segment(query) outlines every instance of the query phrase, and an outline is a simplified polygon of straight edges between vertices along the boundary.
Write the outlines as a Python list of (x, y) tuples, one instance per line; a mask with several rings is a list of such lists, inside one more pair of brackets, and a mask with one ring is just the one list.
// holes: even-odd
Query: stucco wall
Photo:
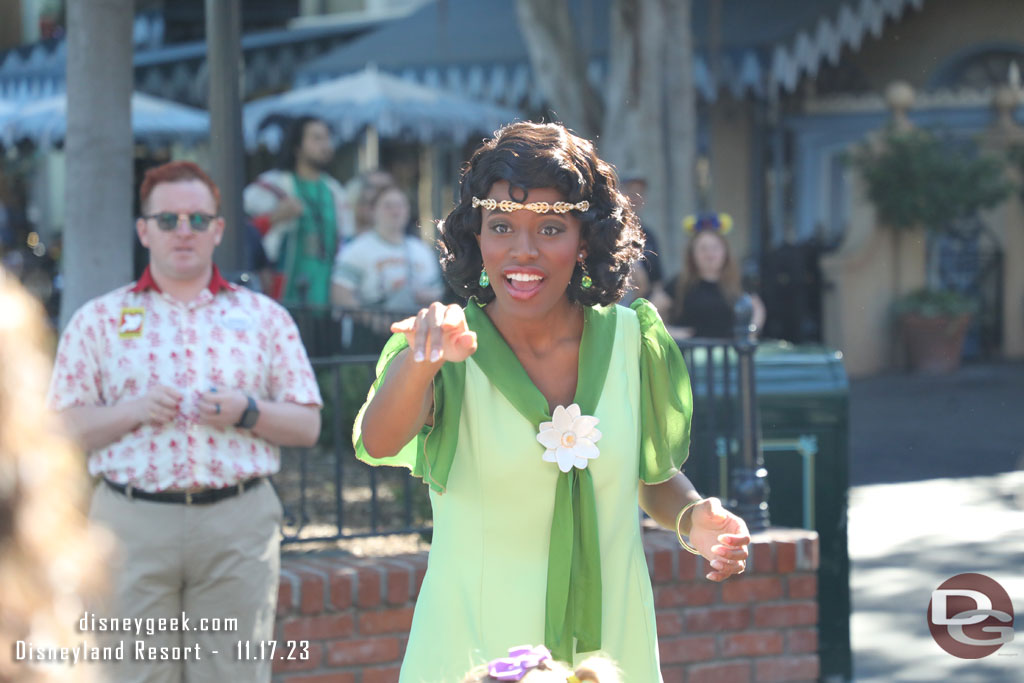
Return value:
[(918, 89), (925, 89), (933, 75), (958, 54), (985, 44), (1011, 43), (1024, 47), (1024, 3), (1019, 0), (986, 0), (967, 2), (963, 0), (925, 0), (921, 11), (909, 10), (899, 22), (888, 22), (879, 38), (867, 38), (852, 59), (862, 72), (873, 90), (880, 92), (893, 80), (905, 80)]

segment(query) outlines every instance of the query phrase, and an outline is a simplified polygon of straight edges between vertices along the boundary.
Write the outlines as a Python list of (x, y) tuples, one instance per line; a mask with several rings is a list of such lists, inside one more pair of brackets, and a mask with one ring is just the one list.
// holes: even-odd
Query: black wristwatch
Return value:
[(235, 426), (241, 428), (250, 429), (255, 425), (259, 418), (260, 413), (256, 401), (251, 395), (247, 395), (247, 406)]

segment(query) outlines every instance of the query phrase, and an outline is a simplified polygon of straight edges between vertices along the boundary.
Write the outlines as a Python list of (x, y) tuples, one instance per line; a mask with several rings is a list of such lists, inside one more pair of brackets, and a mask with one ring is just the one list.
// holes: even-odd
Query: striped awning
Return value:
[[(714, 16), (712, 0), (694, 0), (691, 24), (694, 36), (694, 83), (699, 96), (710, 103), (726, 92), (734, 97), (764, 97), (773, 92), (792, 92), (804, 76), (814, 76), (824, 64), (836, 64), (844, 47), (858, 49), (866, 36), (879, 36), (887, 20), (900, 18), (908, 9), (920, 9), (925, 0), (772, 0), (768, 2), (748, 0), (719, 0), (719, 14)], [(307, 85), (361, 70), (368, 62), (413, 81), (512, 106), (536, 106), (543, 103), (518, 26), (514, 3), (503, 0), (447, 0), (443, 3), (432, 3), (405, 18), (390, 23), (302, 66), (296, 73), (296, 85)], [(605, 79), (609, 37), (609, 0), (570, 0), (581, 48), (588, 56), (588, 77), (597, 85)]]
[[(242, 37), (242, 50), (246, 66), (243, 85), (243, 97), (286, 88), (292, 85), (296, 67), (380, 25), (382, 18), (250, 34)], [(195, 42), (166, 46), (162, 44), (163, 30), (161, 17), (147, 14), (136, 18), (134, 29), (135, 44), (134, 65), (136, 90), (196, 106), (206, 106), (209, 83), (205, 42)], [(0, 99), (24, 100), (59, 94), (65, 90), (67, 47), (65, 39), (45, 41), (12, 49), (0, 54)]]
[[(242, 45), (246, 66), (243, 97), (319, 82), (362, 70), (369, 63), (419, 83), (510, 106), (538, 106), (542, 101), (518, 27), (514, 1), (508, 0), (445, 0), (428, 4), (404, 18), (290, 29), (243, 36)], [(879, 36), (888, 20), (897, 20), (910, 9), (920, 10), (926, 0), (716, 0), (693, 0), (694, 76), (698, 96), (710, 103), (726, 92), (735, 97), (765, 97), (772, 93), (792, 92), (804, 76), (813, 77), (824, 65), (837, 63), (844, 47), (857, 50), (867, 36)], [(198, 106), (205, 105), (208, 82), (204, 42), (162, 47), (163, 27), (159, 15), (145, 14), (135, 19), (135, 89)], [(64, 88), (67, 50), (65, 40), (50, 40), (0, 53), (0, 99), (27, 99), (60, 93)], [(588, 77), (598, 84), (606, 75), (609, 0), (569, 0), (582, 50), (588, 55)]]

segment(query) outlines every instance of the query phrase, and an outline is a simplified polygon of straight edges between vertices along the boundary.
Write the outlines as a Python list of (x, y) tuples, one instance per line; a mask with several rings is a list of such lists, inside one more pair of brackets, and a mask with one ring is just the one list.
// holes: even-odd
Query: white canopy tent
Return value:
[[(209, 134), (209, 117), (205, 111), (140, 93), (134, 93), (131, 100), (133, 133), (137, 142), (153, 147), (174, 144), (194, 144), (207, 138)], [(67, 127), (67, 100), (65, 92), (40, 98), (18, 101), (0, 100), (0, 140), (8, 146), (27, 140), (44, 147), (61, 144), (65, 138)]]
[(521, 116), (517, 111), (473, 100), (442, 90), (408, 81), (370, 66), (360, 72), (250, 102), (243, 110), (246, 145), (252, 150), (262, 143), (272, 150), (279, 148), (287, 120), (310, 114), (324, 120), (331, 126), (336, 143), (350, 142), (361, 135), (372, 146), (378, 137), (411, 139), (423, 143), (450, 140), (458, 144), (464, 143), (473, 133), (488, 134)]

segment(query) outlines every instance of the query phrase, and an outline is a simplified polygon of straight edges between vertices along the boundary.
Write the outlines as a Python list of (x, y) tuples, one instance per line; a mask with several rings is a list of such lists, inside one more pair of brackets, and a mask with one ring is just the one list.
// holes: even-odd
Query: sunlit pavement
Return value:
[[(1024, 459), (1024, 364), (969, 365), (953, 375), (943, 377), (887, 376), (855, 381), (851, 387), (851, 481), (849, 504), (849, 543), (853, 612), (851, 623), (855, 681), (1024, 681)], [(967, 572), (987, 574), (1008, 591), (1014, 604), (1016, 638), (994, 654), (979, 660), (961, 660), (943, 651), (930, 636), (925, 616), (931, 592), (951, 576)]]
[[(850, 491), (849, 544), (852, 567), (851, 583), (853, 610), (851, 625), (856, 681), (1024, 681), (1024, 471), (994, 476), (861, 486)], [(941, 650), (930, 636), (925, 615), (931, 591), (951, 576), (966, 572), (984, 573), (999, 582), (1010, 595), (1014, 605), (1016, 638), (994, 654), (979, 660), (961, 660)]]

